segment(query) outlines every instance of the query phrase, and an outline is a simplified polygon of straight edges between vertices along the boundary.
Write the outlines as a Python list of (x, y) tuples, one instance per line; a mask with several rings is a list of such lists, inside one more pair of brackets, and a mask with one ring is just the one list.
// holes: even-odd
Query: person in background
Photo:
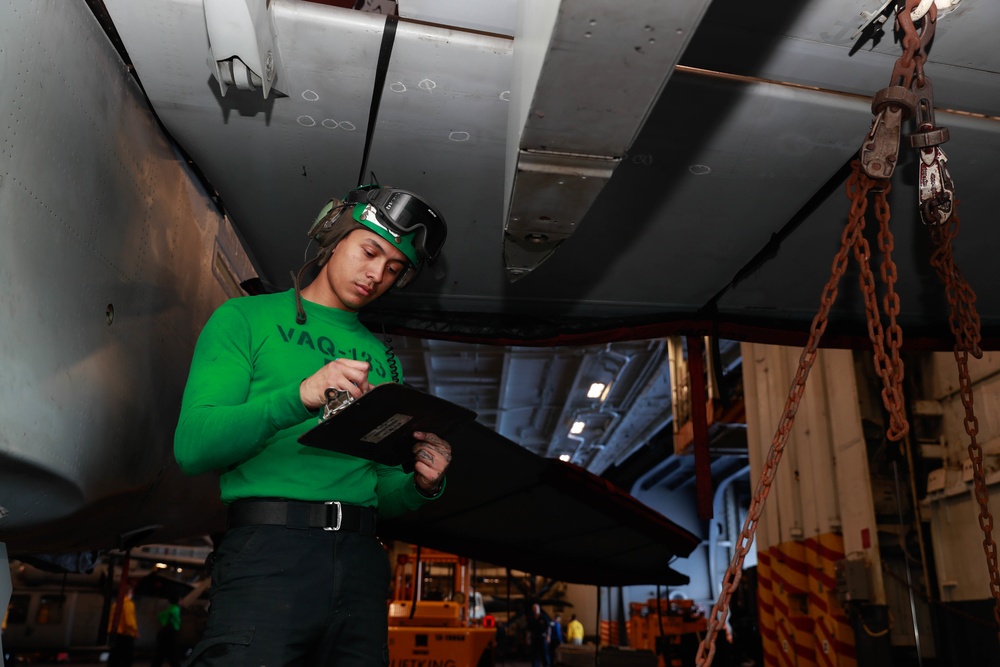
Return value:
[(107, 667), (131, 667), (134, 659), (135, 642), (139, 635), (135, 604), (133, 598), (133, 591), (130, 587), (124, 596), (120, 614), (117, 608), (117, 600), (112, 603), (108, 623), (108, 639), (110, 648)]
[(171, 592), (168, 599), (168, 606), (158, 614), (157, 619), (161, 627), (156, 638), (156, 645), (151, 662), (151, 667), (160, 667), (165, 660), (170, 667), (180, 667), (178, 636), (181, 626), (181, 611), (176, 593)]
[(532, 661), (532, 667), (549, 667), (551, 662), (548, 650), (552, 632), (552, 624), (550, 618), (541, 610), (540, 603), (532, 603), (531, 612), (527, 618), (530, 646), (530, 653)]
[(584, 637), (584, 625), (578, 620), (576, 615), (572, 613), (567, 629), (566, 637), (569, 643), (575, 645), (582, 645)]
[(561, 614), (557, 613), (551, 623), (551, 630), (549, 638), (549, 644), (547, 648), (548, 652), (548, 656), (551, 663), (555, 662), (557, 657), (557, 649), (563, 642), (563, 634), (562, 629)]

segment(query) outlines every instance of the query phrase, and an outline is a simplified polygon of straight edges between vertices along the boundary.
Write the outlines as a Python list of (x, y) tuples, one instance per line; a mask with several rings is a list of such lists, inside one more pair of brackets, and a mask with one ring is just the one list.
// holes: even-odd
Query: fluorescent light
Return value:
[(586, 425), (584, 421), (577, 421), (573, 423), (573, 424), (570, 430), (570, 434), (580, 434), (584, 429)]
[(603, 383), (599, 383), (595, 382), (590, 387), (587, 394), (587, 398), (597, 398), (601, 396), (607, 386)]
[(558, 457), (560, 461), (566, 462), (570, 461), (571, 457), (569, 454), (563, 454)]

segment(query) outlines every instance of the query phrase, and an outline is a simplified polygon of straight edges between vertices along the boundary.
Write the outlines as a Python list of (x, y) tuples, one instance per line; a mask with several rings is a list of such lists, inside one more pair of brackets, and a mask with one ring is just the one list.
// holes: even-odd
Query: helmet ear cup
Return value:
[(320, 248), (324, 248), (331, 240), (331, 234), (334, 230), (336, 221), (344, 210), (346, 206), (344, 202), (335, 198), (328, 201), (315, 220), (308, 233), (309, 237), (316, 241)]
[(350, 203), (337, 199), (331, 199), (320, 212), (309, 231), (309, 235), (316, 244), (317, 249), (315, 260), (318, 266), (322, 266), (328, 261), (333, 249), (350, 231), (363, 226), (355, 221), (350, 213), (353, 207)]

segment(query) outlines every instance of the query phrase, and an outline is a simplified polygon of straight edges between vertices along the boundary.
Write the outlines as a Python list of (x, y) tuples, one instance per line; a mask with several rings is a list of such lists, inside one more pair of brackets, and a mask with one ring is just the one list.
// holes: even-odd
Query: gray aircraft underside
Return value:
[[(843, 188), (847, 167), (872, 125), (872, 95), (889, 85), (902, 48), (893, 35), (887, 3), (850, 0), (796, 2), (551, 0), (479, 2), (403, 0), (367, 164), (381, 182), (420, 191), (441, 209), (450, 224), (443, 282), (425, 277), (408, 292), (386, 298), (380, 318), (416, 331), (484, 339), (540, 339), (572, 331), (697, 321), (726, 328), (736, 324), (802, 333), (814, 314), (850, 207)], [(244, 237), (264, 282), (284, 290), (304, 251), (303, 227), (326, 201), (358, 184), (385, 16), (346, 8), (354, 2), (273, 0), (251, 30), (244, 15), (262, 11), (257, 0), (105, 0), (108, 12), (158, 117), (212, 183)], [(957, 247), (957, 263), (975, 289), (990, 336), (995, 333), (1000, 297), (989, 292), (991, 220), (998, 196), (989, 176), (1000, 138), (1000, 61), (989, 26), (1000, 25), (1000, 7), (985, 0), (941, 0), (925, 73), (932, 81), (937, 125), (949, 128), (952, 139), (944, 145), (964, 223)], [(891, 198), (903, 319), (919, 335), (947, 336), (943, 296), (928, 265), (926, 233), (916, 216), (916, 153), (903, 137)], [(272, 57), (272, 90), (220, 87), (213, 62), (228, 63), (233, 50), (250, 63)], [(834, 311), (834, 329), (864, 342), (863, 310), (853, 288)], [(241, 19), (244, 27), (228, 33), (222, 28)]]
[[(720, 330), (768, 341), (806, 330), (827, 277), (849, 207), (840, 178), (872, 123), (871, 94), (887, 85), (899, 48), (889, 28), (855, 38), (861, 10), (876, 12), (881, 4), (841, 0), (766, 3), (714, 2), (455, 2), (399, 2), (400, 18), (368, 165), (382, 183), (419, 191), (444, 212), (450, 226), (443, 282), (424, 274), (408, 293), (388, 296), (376, 318), (425, 335), (490, 340), (651, 325), (650, 332)], [(294, 0), (222, 2), (234, 12), (265, 8), (260, 38), (276, 72), (269, 92), (220, 86), (203, 2), (192, 0), (16, 1), (0, 4), (0, 393), (0, 543), (24, 552), (80, 551), (208, 532), (221, 524), (214, 478), (183, 478), (172, 459), (172, 431), (194, 341), (209, 312), (253, 278), (281, 290), (302, 262), (308, 224), (325, 201), (357, 184), (385, 18), (375, 13)], [(926, 69), (934, 82), (938, 125), (949, 126), (948, 164), (957, 187), (963, 225), (955, 260), (977, 293), (988, 344), (996, 346), (1000, 309), (995, 283), (998, 242), (996, 169), (1000, 148), (1000, 53), (995, 46), (1000, 4), (986, 0), (952, 0), (941, 13)], [(892, 183), (902, 321), (935, 347), (949, 347), (943, 295), (927, 262), (926, 232), (916, 217), (913, 153), (905, 145)], [(836, 328), (851, 345), (867, 338), (856, 293), (834, 310)], [(841, 291), (856, 292), (854, 272)]]
[(100, 542), (115, 548), (118, 534), (182, 526), (210, 528), (219, 518), (192, 511), (191, 501), (218, 496), (211, 478), (185, 480), (171, 461), (172, 434), (187, 368), (198, 331), (216, 303), (240, 293), (238, 283), (256, 275), (231, 226), (159, 128), (147, 108), (138, 85), (121, 62), (89, 8), (83, 3), (15, 3), (0, 5), (0, 117), (4, 118), (0, 156), (0, 270), (2, 282), (0, 333), (0, 424), (0, 539), (21, 550), (80, 551)]
[[(8, 554), (77, 553), (210, 533), (222, 528), (222, 509), (214, 476), (183, 477), (172, 458), (172, 436), (190, 357), (201, 326), (219, 302), (243, 294), (241, 286), (258, 277), (258, 263), (267, 261), (250, 228), (240, 229), (205, 172), (193, 168), (200, 157), (175, 143), (158, 112), (150, 109), (141, 83), (116, 47), (116, 25), (131, 44), (135, 36), (113, 3), (115, 26), (111, 26), (100, 3), (50, 1), (0, 4), (0, 118), (4, 118), (0, 154), (0, 275), (3, 279), (0, 328), (0, 434), (0, 544)], [(153, 31), (174, 32), (183, 52), (199, 41), (197, 33), (170, 24), (202, 4), (127, 7)], [(289, 118), (263, 115), (235, 88), (223, 99), (214, 78), (205, 71), (210, 98), (220, 118), (254, 118), (276, 129)], [(303, 165), (316, 194), (328, 195), (330, 183), (344, 181), (348, 160), (334, 160), (327, 145)], [(274, 218), (274, 229), (285, 229), (284, 247), (303, 251), (302, 213), (289, 209)], [(471, 38), (485, 59), (510, 59), (509, 40), (489, 35)], [(181, 114), (205, 112), (199, 100), (180, 91), (169, 105)], [(377, 38), (381, 23), (368, 14), (346, 10), (336, 15), (359, 15), (358, 33)], [(470, 205), (476, 198), (466, 178), (480, 168), (471, 163), (453, 174)], [(240, 172), (278, 173), (273, 159), (239, 164)], [(281, 9), (305, 17), (331, 8), (290, 4)], [(486, 192), (503, 180), (502, 169), (475, 179)], [(284, 131), (286, 143), (308, 124), (299, 113)], [(277, 181), (265, 189), (303, 204)], [(329, 36), (302, 34), (294, 41), (327, 43)], [(483, 73), (479, 64), (466, 62), (470, 81)], [(287, 58), (287, 68), (322, 66)], [(456, 245), (462, 246), (462, 224), (452, 224)], [(433, 190), (430, 179), (406, 185)], [(441, 52), (441, 63), (463, 59)], [(386, 169), (387, 182), (405, 175)], [(329, 93), (318, 81), (313, 86), (318, 96)], [(353, 76), (364, 79), (366, 66), (359, 65)], [(355, 148), (357, 131), (342, 149)], [(169, 55), (163, 67), (180, 67)], [(348, 116), (363, 124), (362, 114)]]

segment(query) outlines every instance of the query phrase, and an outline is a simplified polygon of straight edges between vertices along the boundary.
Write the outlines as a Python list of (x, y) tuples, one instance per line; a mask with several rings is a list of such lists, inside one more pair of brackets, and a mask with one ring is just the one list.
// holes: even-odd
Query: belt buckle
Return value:
[[(340, 531), (342, 520), (342, 507), (340, 501), (328, 501), (323, 504), (327, 507), (326, 520), (327, 525), (323, 526), (323, 530), (330, 531)], [(330, 526), (332, 515), (331, 506), (336, 505), (336, 526)]]

